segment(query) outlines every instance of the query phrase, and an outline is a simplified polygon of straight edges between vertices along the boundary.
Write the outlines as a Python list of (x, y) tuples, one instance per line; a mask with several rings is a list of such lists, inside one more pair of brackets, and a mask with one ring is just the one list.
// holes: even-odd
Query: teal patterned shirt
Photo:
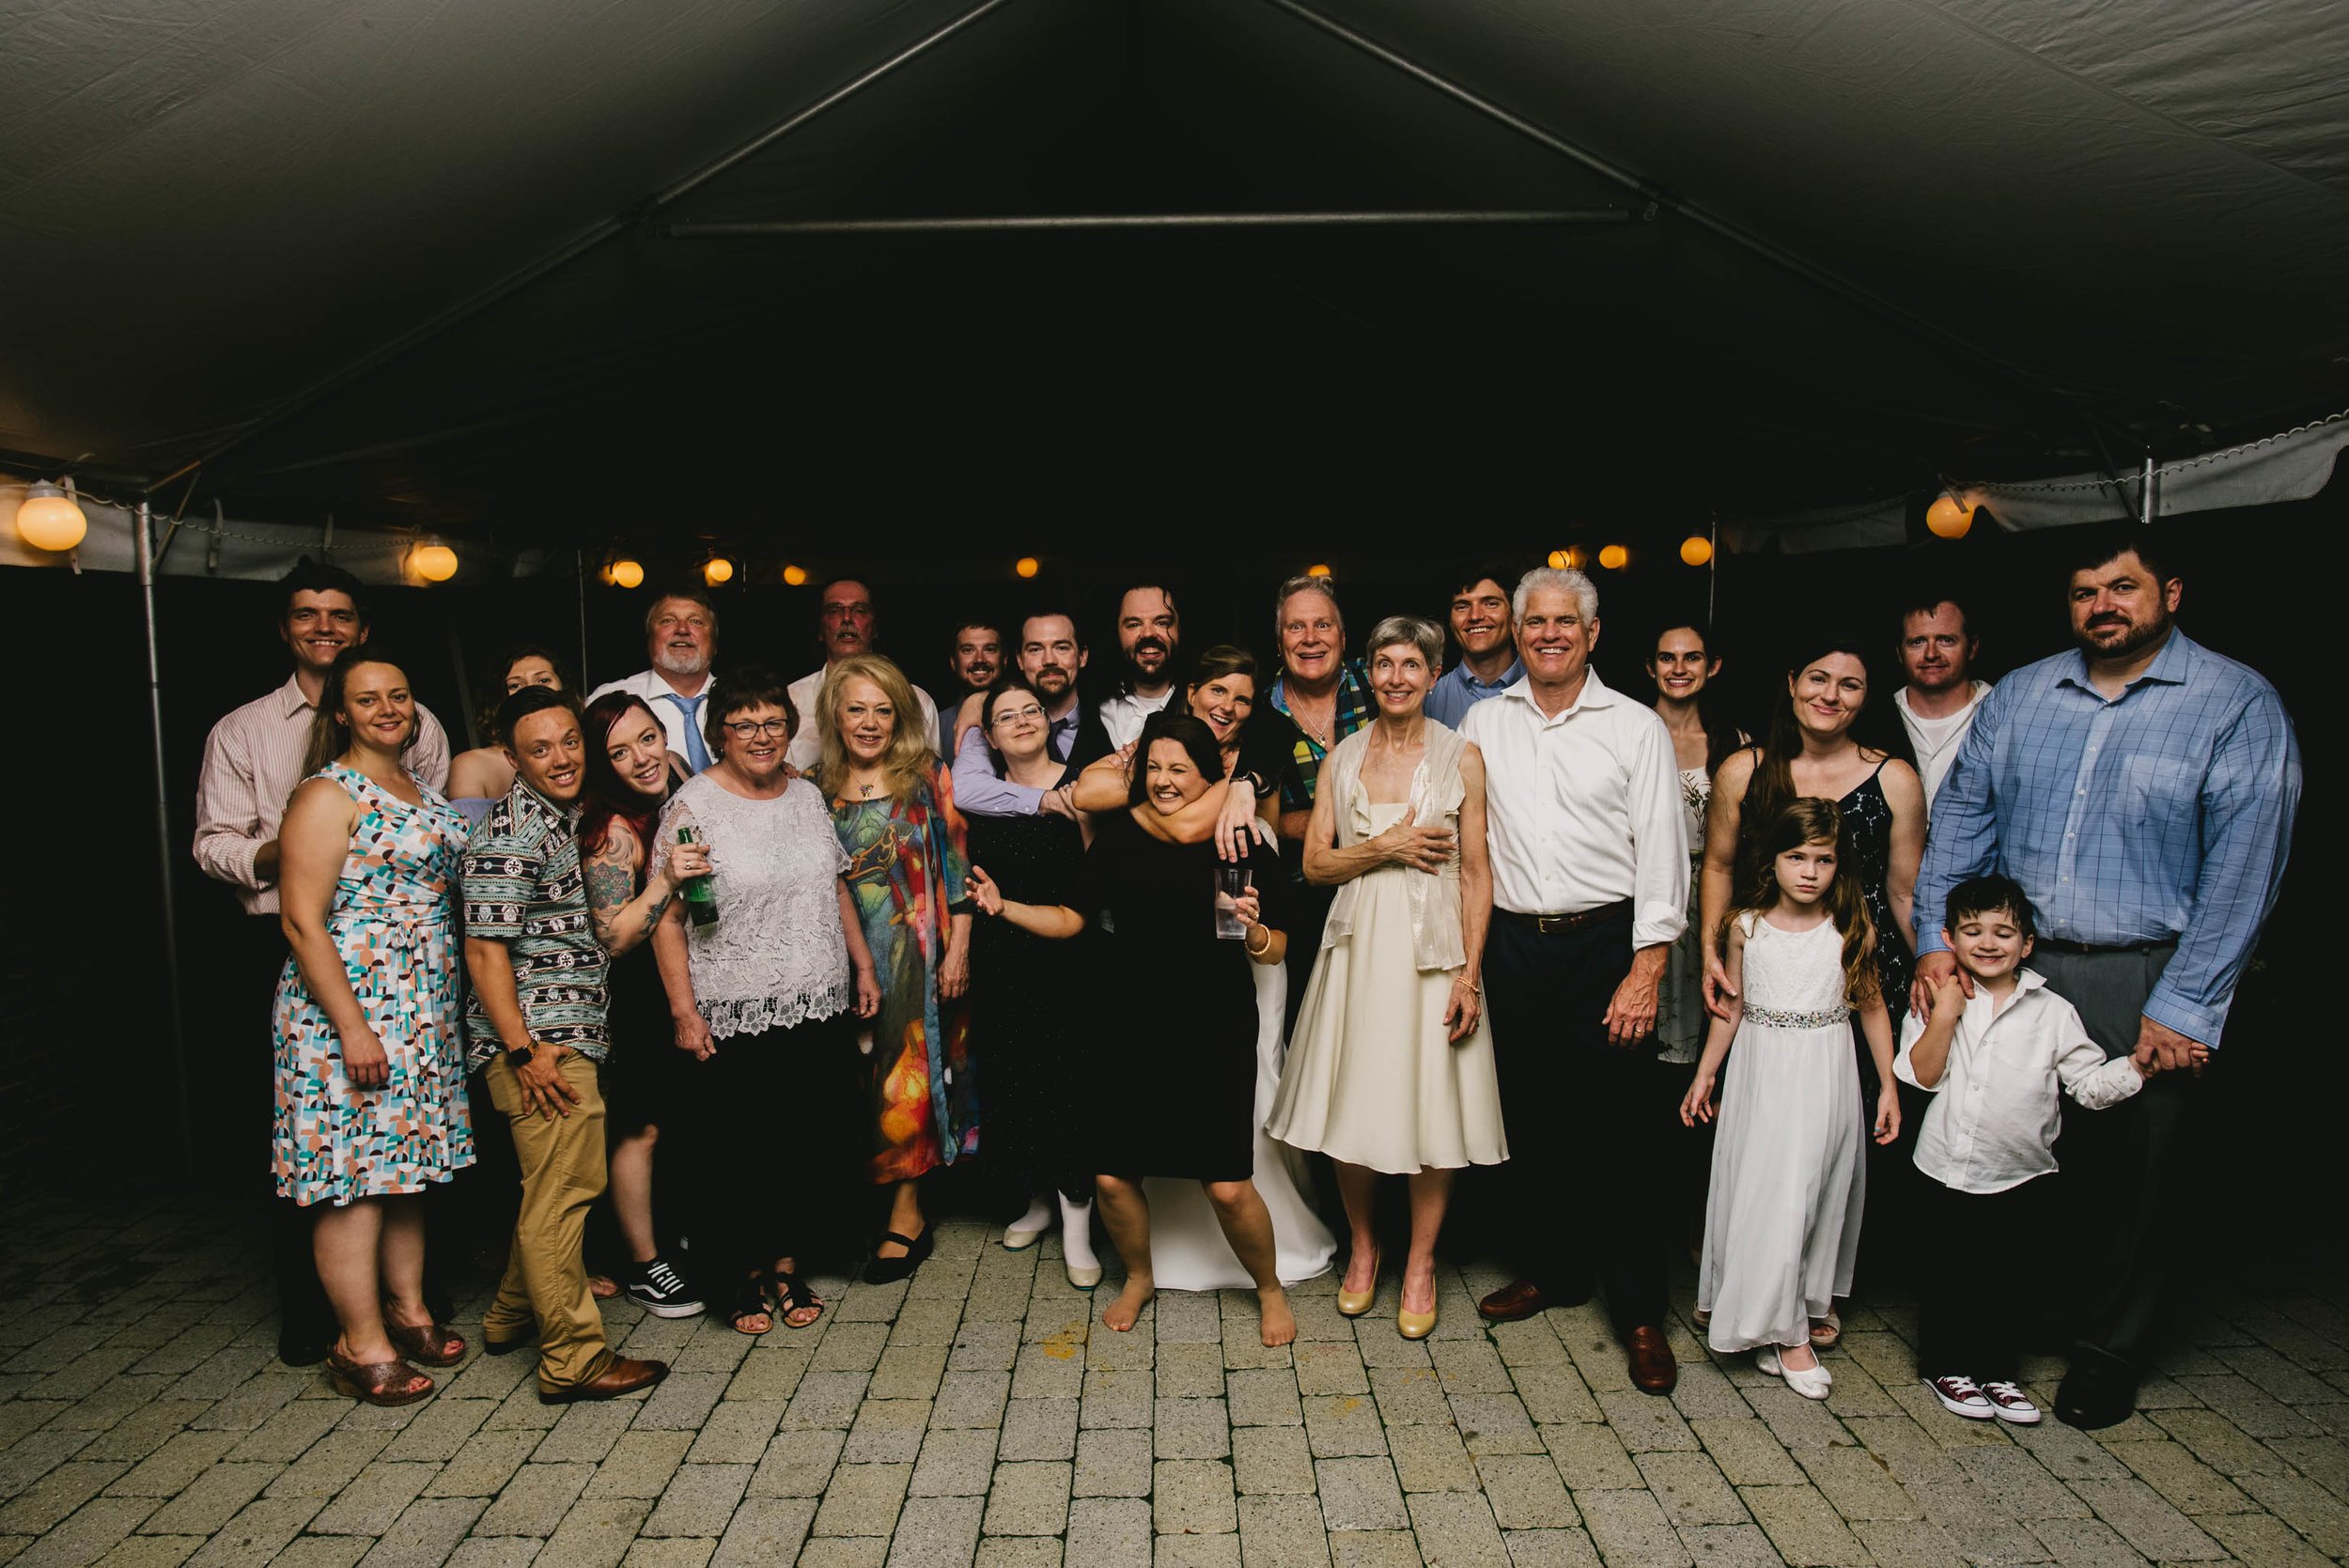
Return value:
[[(555, 806), (519, 779), (473, 831), (462, 862), (462, 896), (466, 936), (504, 942), (512, 961), (521, 1010), (533, 1041), (567, 1047), (598, 1063), (608, 1059), (608, 957), (594, 929), (576, 836), (579, 810)], [(475, 990), (469, 991), (466, 1011), (470, 1067), (479, 1068), (500, 1052), (501, 1043)]]

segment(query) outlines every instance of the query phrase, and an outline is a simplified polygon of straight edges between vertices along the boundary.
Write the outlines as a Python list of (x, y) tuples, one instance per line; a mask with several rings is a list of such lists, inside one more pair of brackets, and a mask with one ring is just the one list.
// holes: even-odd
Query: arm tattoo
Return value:
[(664, 894), (654, 902), (646, 912), (644, 926), (644, 936), (648, 939), (661, 921), (662, 916), (670, 903), (672, 895)]

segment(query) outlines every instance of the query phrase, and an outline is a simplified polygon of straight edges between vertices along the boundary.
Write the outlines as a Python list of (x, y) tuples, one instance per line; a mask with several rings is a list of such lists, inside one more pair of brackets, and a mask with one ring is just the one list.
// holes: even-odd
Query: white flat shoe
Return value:
[(1823, 1364), (1805, 1370), (1792, 1369), (1783, 1365), (1776, 1348), (1765, 1346), (1756, 1352), (1756, 1370), (1781, 1376), (1790, 1389), (1803, 1397), (1816, 1401), (1824, 1401), (1831, 1390), (1832, 1377)]
[(1016, 1251), (1028, 1250), (1035, 1246), (1051, 1228), (1049, 1224), (1036, 1229), (1007, 1228), (1001, 1238), (1000, 1246), (1004, 1250)]
[(1066, 1278), (1071, 1286), (1081, 1291), (1091, 1291), (1098, 1284), (1103, 1276), (1103, 1268), (1097, 1265), (1082, 1267), (1068, 1264), (1066, 1267)]

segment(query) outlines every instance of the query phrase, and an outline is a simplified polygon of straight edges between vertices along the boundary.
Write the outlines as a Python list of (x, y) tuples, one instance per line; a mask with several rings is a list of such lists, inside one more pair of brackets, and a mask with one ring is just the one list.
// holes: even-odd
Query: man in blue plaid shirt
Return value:
[(2056, 1414), (2075, 1427), (2108, 1427), (2130, 1416), (2165, 1290), (2182, 1253), (2173, 1219), (2189, 1189), (2188, 1143), (2199, 1099), (2189, 1055), (2198, 1043), (2217, 1051), (2233, 993), (2279, 893), (2303, 778), (2294, 728), (2273, 686), (2254, 671), (2196, 644), (2174, 625), (2184, 585), (2143, 529), (2126, 526), (2088, 536), (2069, 582), (2070, 621), (2078, 647), (2013, 673), (1989, 694), (1937, 800), (1916, 892), (1920, 957), (1911, 1007), (1928, 1013), (1932, 983), (1955, 971), (1938, 919), (1952, 887), (1972, 877), (2001, 872), (2022, 884), (2037, 912), (2040, 934), (2030, 965), (2078, 1011), (2108, 1058), (2131, 1054), (2157, 1078), (2124, 1106), (2066, 1131), (2092, 1286)]

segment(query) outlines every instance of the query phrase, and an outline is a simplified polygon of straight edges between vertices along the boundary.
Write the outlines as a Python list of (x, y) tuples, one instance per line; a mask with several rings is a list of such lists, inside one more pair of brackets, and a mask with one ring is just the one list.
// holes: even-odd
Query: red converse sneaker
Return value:
[(1952, 1413), (1970, 1420), (1990, 1420), (1997, 1414), (1992, 1403), (1970, 1378), (1959, 1375), (1924, 1378), (1925, 1384), (1935, 1394), (1944, 1407)]
[(1998, 1419), (2015, 1424), (2033, 1424), (2042, 1421), (2042, 1411), (2015, 1383), (2006, 1381), (1992, 1381), (1982, 1386), (1982, 1392), (1991, 1404)]

